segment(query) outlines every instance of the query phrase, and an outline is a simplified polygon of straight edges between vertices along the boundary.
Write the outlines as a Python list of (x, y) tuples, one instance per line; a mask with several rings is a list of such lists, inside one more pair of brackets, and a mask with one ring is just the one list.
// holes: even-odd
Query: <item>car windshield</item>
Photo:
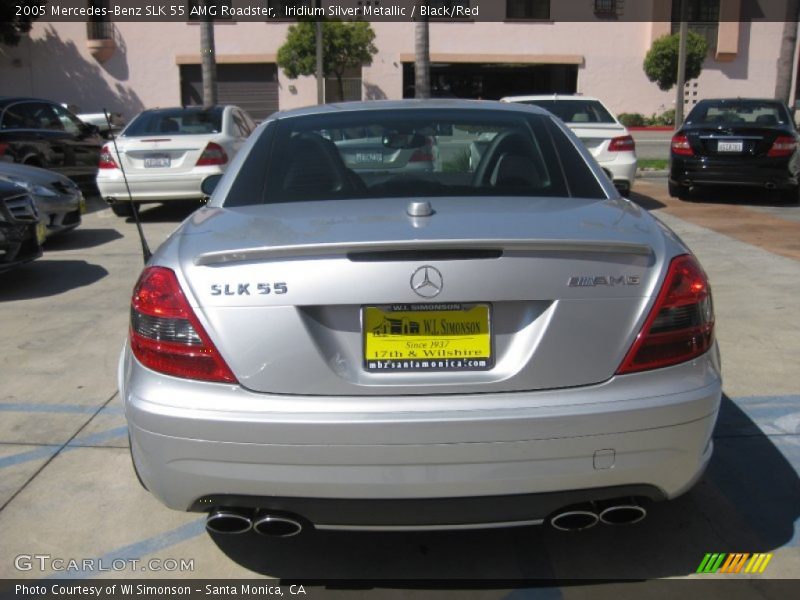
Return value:
[(212, 134), (220, 132), (222, 127), (222, 116), (223, 110), (220, 106), (208, 109), (177, 109), (144, 111), (135, 118), (121, 134), (126, 137), (134, 137), (160, 134), (181, 135)]
[(779, 103), (773, 102), (747, 101), (726, 101), (708, 101), (699, 104), (692, 110), (687, 119), (687, 123), (706, 125), (733, 125), (762, 127), (767, 126), (786, 125), (789, 121), (789, 116), (787, 112)]
[(543, 99), (541, 100), (530, 100), (522, 101), (522, 103), (534, 105), (541, 107), (549, 111), (566, 123), (574, 124), (587, 123), (616, 123), (614, 118), (599, 101), (594, 100), (572, 99), (555, 99), (551, 100)]
[(548, 116), (490, 110), (402, 110), (369, 110), (291, 117), (277, 120), (262, 132), (231, 185), (224, 200), (226, 206), (273, 202), (361, 198), (462, 196), (572, 196), (604, 198), (604, 192), (596, 177), (570, 139)]

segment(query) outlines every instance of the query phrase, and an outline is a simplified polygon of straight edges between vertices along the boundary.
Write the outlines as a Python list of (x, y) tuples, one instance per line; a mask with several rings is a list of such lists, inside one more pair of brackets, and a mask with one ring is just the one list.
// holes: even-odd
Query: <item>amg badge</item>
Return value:
[(568, 283), (568, 287), (584, 287), (607, 286), (613, 287), (616, 286), (636, 286), (640, 285), (640, 276), (623, 276), (574, 276), (569, 278)]

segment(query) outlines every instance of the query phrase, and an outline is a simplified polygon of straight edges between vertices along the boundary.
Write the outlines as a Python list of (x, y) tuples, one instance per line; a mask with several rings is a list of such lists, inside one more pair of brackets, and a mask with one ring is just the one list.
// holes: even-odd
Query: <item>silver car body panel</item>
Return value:
[[(431, 197), (432, 217), (408, 217), (408, 198), (292, 202), (228, 208), (224, 203), (233, 178), (256, 138), (280, 118), (352, 110), (491, 107), (500, 110), (548, 114), (528, 105), (435, 101), (332, 105), (274, 115), (251, 137), (218, 186), (208, 206), (194, 213), (159, 249), (150, 264), (173, 268), (190, 306), (239, 382), (234, 385), (185, 380), (157, 373), (139, 364), (127, 345), (120, 360), (119, 383), (130, 429), (135, 465), (148, 488), (168, 506), (185, 511), (206, 494), (332, 498), (443, 498), (535, 493), (636, 484), (649, 484), (671, 498), (683, 492), (700, 476), (712, 453), (710, 439), (721, 397), (720, 363), (716, 347), (698, 358), (675, 366), (626, 375), (615, 374), (652, 307), (672, 258), (689, 251), (661, 222), (620, 196), (574, 135), (556, 120), (605, 191), (607, 199), (507, 197)], [(492, 369), (460, 372), (368, 372), (363, 366), (362, 307), (426, 302), (409, 285), (414, 272), (425, 265), (439, 270), (444, 282), (435, 304), (490, 304), (495, 363)], [(611, 449), (616, 458), (612, 468), (598, 467), (593, 456)], [(468, 258), (476, 250), (494, 250), (492, 257)]]

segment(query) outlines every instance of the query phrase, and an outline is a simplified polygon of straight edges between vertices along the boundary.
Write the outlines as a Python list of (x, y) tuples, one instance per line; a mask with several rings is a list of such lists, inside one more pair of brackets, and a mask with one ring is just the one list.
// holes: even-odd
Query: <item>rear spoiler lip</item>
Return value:
[(198, 255), (193, 261), (196, 266), (208, 266), (258, 260), (336, 256), (356, 252), (363, 252), (415, 250), (419, 251), (430, 250), (478, 249), (526, 252), (552, 252), (559, 253), (586, 252), (594, 254), (604, 253), (649, 256), (653, 254), (653, 250), (649, 245), (629, 242), (608, 241), (504, 239), (491, 239), (469, 240), (455, 239), (451, 240), (404, 240), (382, 241), (346, 242), (277, 246), (269, 246), (210, 252)]

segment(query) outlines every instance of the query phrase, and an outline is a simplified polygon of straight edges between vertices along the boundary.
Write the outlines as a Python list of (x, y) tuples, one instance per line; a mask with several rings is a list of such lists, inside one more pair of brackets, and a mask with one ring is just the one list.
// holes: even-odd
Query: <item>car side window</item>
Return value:
[(20, 103), (19, 107), (25, 122), (25, 128), (61, 131), (64, 131), (64, 127), (57, 115), (50, 104), (39, 102), (30, 102), (28, 103)]
[(14, 104), (7, 107), (2, 116), (2, 122), (0, 122), (0, 129), (6, 130), (15, 129), (21, 129), (26, 127), (23, 111), (20, 110), (21, 106), (20, 104)]
[(52, 105), (52, 107), (63, 127), (66, 131), (72, 135), (78, 136), (82, 133), (80, 123), (81, 122), (68, 111), (62, 107), (57, 105)]
[(238, 111), (232, 111), (232, 117), (233, 121), (238, 133), (241, 137), (246, 138), (250, 135), (251, 131), (248, 127), (244, 119), (242, 114)]

